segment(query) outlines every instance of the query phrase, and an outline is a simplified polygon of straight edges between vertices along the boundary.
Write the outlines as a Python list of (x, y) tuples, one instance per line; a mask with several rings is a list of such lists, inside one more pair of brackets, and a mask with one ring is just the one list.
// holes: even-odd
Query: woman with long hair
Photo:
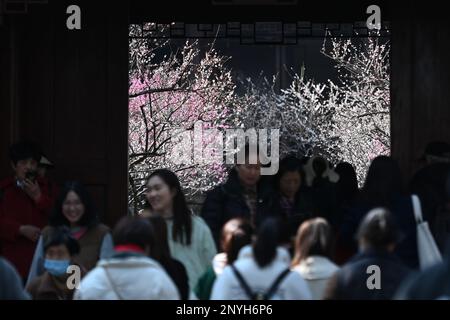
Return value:
[(37, 245), (34, 256), (27, 283), (29, 284), (35, 277), (41, 275), (45, 271), (44, 266), (44, 244), (52, 230), (57, 227), (64, 226), (69, 228), (71, 236), (79, 242), (80, 248), (80, 252), (72, 259), (88, 271), (94, 268), (99, 259), (110, 257), (113, 253), (113, 243), (109, 228), (105, 225), (99, 222), (98, 214), (90, 195), (84, 186), (80, 182), (74, 181), (66, 183), (60, 193), (56, 201), (51, 215), (49, 221), (49, 225), (43, 230)]
[(145, 195), (148, 203), (147, 209), (151, 216), (158, 215), (164, 218), (167, 224), (167, 230), (169, 246), (172, 257), (183, 263), (186, 269), (189, 279), (189, 283), (190, 289), (194, 287), (200, 277), (210, 264), (216, 253), (216, 247), (211, 232), (209, 228), (201, 217), (194, 215), (188, 207), (178, 177), (172, 171), (165, 169), (157, 169), (147, 178), (147, 190)]
[(176, 285), (182, 300), (186, 300), (189, 299), (189, 293), (190, 293), (187, 273), (183, 264), (179, 261), (173, 258), (170, 252), (167, 235), (167, 225), (165, 221), (161, 216), (153, 215), (148, 218), (153, 227), (155, 239), (155, 245), (152, 249), (150, 256), (161, 264)]
[(357, 244), (355, 240), (356, 231), (363, 218), (370, 210), (378, 207), (382, 207), (387, 209), (391, 212), (399, 228), (402, 238), (397, 245), (395, 252), (405, 264), (412, 268), (418, 268), (418, 263), (416, 229), (416, 223), (413, 211), (411, 198), (405, 191), (402, 174), (399, 166), (396, 160), (388, 156), (378, 156), (372, 162), (367, 173), (364, 185), (358, 198), (352, 207), (348, 210), (344, 216), (340, 231), (341, 239), (341, 246), (349, 248), (353, 252), (357, 252)]
[(238, 256), (240, 250), (245, 246), (252, 243), (253, 229), (249, 221), (242, 218), (234, 218), (227, 222), (222, 229), (221, 246), (223, 252), (217, 254), (214, 258), (211, 265), (198, 281), (195, 290), (196, 295), (199, 299), (206, 300), (210, 298), (213, 285), (217, 277), (221, 275), (226, 266), (234, 263)]
[(322, 218), (315, 218), (306, 221), (299, 227), (295, 243), (295, 254), (292, 263), (292, 269), (300, 274), (307, 282), (311, 291), (313, 299), (322, 299), (328, 281), (339, 268), (332, 260), (333, 249), (332, 242), (332, 231), (330, 226), (326, 220)]

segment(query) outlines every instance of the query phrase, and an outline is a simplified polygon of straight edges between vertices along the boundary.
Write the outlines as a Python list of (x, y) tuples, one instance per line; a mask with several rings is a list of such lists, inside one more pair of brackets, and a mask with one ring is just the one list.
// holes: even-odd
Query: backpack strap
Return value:
[(249, 299), (254, 300), (269, 300), (275, 293), (278, 289), (279, 286), (285, 277), (290, 273), (290, 269), (286, 268), (283, 272), (280, 273), (265, 294), (261, 295), (259, 294), (255, 294), (250, 287), (236, 267), (232, 263), (231, 267), (241, 286), (244, 290)]
[(290, 273), (290, 269), (288, 268), (287, 268), (281, 273), (280, 273), (273, 283), (272, 285), (266, 293), (265, 295), (264, 293), (264, 298), (265, 300), (269, 300), (275, 293), (278, 289), (279, 286), (285, 277)]
[(119, 292), (117, 287), (114, 282), (113, 283), (112, 277), (109, 272), (108, 267), (105, 265), (103, 265), (102, 268), (104, 269), (106, 277), (109, 283), (111, 288), (119, 300), (125, 300), (121, 294)]
[(254, 294), (248, 284), (245, 280), (242, 275), (237, 269), (233, 263), (231, 266), (231, 268), (233, 272), (237, 278), (241, 286), (244, 290), (246, 294), (250, 300), (255, 300), (256, 295)]
[(423, 222), (423, 217), (420, 200), (418, 196), (414, 194), (410, 196), (411, 197), (413, 208), (416, 224), (419, 224)]

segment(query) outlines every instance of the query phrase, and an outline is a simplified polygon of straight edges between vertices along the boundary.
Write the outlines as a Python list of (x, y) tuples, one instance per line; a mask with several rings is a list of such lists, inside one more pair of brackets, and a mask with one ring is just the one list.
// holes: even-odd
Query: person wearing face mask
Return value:
[[(44, 246), (45, 257), (44, 262), (45, 272), (40, 276), (32, 280), (26, 289), (31, 296), (33, 300), (71, 300), (74, 292), (67, 284), (69, 274), (67, 270), (70, 265), (76, 265), (72, 258), (79, 253), (80, 249), (78, 241), (71, 236), (68, 228), (64, 227), (58, 227), (52, 229), (45, 241)], [(81, 272), (81, 278), (84, 274), (82, 267), (78, 266)]]
[(47, 187), (37, 173), (37, 168), (40, 157), (40, 152), (36, 146), (29, 142), (19, 142), (10, 147), (10, 155), (11, 165), (14, 171), (14, 175), (1, 181), (0, 182), (0, 236), (1, 250), (5, 258), (8, 259), (17, 270), (24, 282), (26, 280), (32, 260), (34, 251), (42, 229), (47, 223), (51, 208), (53, 203), (53, 199), (49, 192)]
[[(240, 152), (244, 152), (245, 159), (245, 163), (236, 165), (230, 172), (226, 182), (209, 191), (201, 210), (201, 215), (211, 229), (217, 247), (220, 248), (220, 241), (221, 231), (226, 222), (234, 218), (243, 218), (249, 220), (254, 228), (257, 228), (262, 221), (269, 216), (278, 215), (279, 213), (275, 208), (274, 191), (270, 182), (266, 176), (261, 176), (261, 163), (259, 157), (259, 147), (251, 148), (255, 145), (246, 144)], [(255, 164), (250, 163), (251, 156), (256, 156), (257, 160)]]
[(99, 259), (110, 257), (113, 253), (113, 242), (108, 227), (100, 223), (93, 203), (89, 194), (83, 185), (78, 182), (67, 182), (61, 192), (56, 202), (52, 213), (49, 220), (49, 225), (43, 229), (42, 234), (37, 245), (29, 275), (27, 285), (37, 276), (41, 275), (44, 271), (44, 247), (43, 245), (52, 229), (59, 226), (65, 226), (69, 228), (72, 236), (79, 241), (81, 251), (73, 259), (88, 271), (94, 268)]
[(192, 292), (199, 278), (210, 265), (213, 258), (217, 252), (212, 235), (210, 230), (202, 218), (193, 214), (187, 205), (186, 200), (177, 176), (172, 171), (165, 169), (154, 170), (147, 180), (147, 189), (145, 195), (148, 203), (146, 211), (149, 216), (158, 215), (164, 218), (166, 222), (169, 247), (172, 257), (183, 263), (188, 275), (189, 281), (189, 287)]

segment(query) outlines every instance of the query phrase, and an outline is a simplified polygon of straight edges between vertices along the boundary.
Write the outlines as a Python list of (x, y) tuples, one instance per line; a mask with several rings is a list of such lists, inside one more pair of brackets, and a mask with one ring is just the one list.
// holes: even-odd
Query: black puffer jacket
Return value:
[[(242, 186), (235, 170), (232, 170), (226, 182), (208, 192), (206, 199), (202, 207), (201, 215), (210, 228), (217, 245), (219, 245), (221, 230), (224, 224), (231, 219), (239, 217), (250, 219), (250, 210), (245, 200)], [(270, 182), (266, 177), (262, 176), (257, 186), (257, 204), (255, 220), (256, 228), (267, 216), (276, 216), (278, 213), (275, 204), (274, 191)]]

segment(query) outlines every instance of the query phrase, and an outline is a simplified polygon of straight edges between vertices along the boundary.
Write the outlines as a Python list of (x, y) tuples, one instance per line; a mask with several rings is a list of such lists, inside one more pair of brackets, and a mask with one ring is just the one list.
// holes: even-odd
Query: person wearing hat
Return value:
[(14, 170), (14, 175), (1, 181), (0, 182), (0, 240), (2, 253), (14, 266), (24, 280), (26, 279), (37, 241), (40, 235), (41, 230), (47, 223), (48, 217), (53, 203), (53, 199), (46, 185), (37, 173), (37, 169), (40, 158), (40, 153), (38, 148), (33, 144), (29, 142), (19, 142), (10, 147), (10, 157), (12, 169)]
[(48, 158), (45, 154), (41, 153), (40, 161), (39, 162), (37, 168), (37, 173), (40, 178), (41, 178), (42, 182), (47, 188), (47, 189), (52, 196), (52, 198), (56, 199), (60, 190), (60, 187), (50, 178), (48, 174), (49, 170), (53, 169), (56, 167), (54, 165)]
[(47, 170), (49, 169), (53, 169), (54, 167), (53, 163), (43, 154), (42, 154), (39, 161), (37, 170), (39, 175), (44, 178), (47, 174)]

